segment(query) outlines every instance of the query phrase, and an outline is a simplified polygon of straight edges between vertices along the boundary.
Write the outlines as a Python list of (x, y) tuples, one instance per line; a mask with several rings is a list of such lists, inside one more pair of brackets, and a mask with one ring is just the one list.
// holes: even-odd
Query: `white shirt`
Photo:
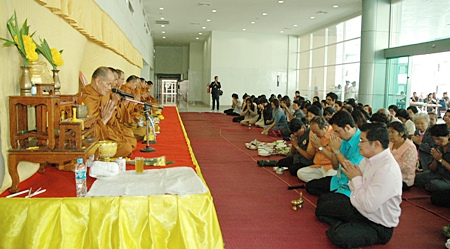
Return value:
[(412, 121), (408, 119), (405, 123), (404, 123), (407, 129), (408, 136), (409, 135), (414, 135), (416, 129), (415, 125)]
[(236, 103), (236, 107), (235, 105), (233, 112), (239, 114), (243, 111), (240, 109), (240, 108), (242, 104), (240, 100), (238, 99)]
[(351, 191), (350, 199), (353, 206), (365, 217), (371, 221), (389, 228), (398, 226), (401, 211), (400, 204), (402, 200), (401, 198), (402, 192), (402, 177), (400, 168), (389, 149), (385, 150), (370, 158), (364, 158), (359, 165), (363, 176), (354, 177), (350, 182), (349, 186)]

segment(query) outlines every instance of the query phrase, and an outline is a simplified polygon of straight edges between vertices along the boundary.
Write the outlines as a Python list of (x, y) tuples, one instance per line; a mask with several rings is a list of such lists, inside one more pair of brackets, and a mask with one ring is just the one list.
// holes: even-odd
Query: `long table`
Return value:
[[(204, 194), (196, 194), (180, 196), (176, 195), (164, 195), (117, 197), (103, 197), (81, 198), (68, 197), (58, 198), (0, 198), (0, 248), (158, 248), (223, 248), (223, 240), (212, 197), (209, 191)], [(165, 153), (177, 155), (181, 158), (175, 158), (175, 166), (192, 166), (204, 182), (201, 172), (190, 147), (189, 141), (177, 111), (176, 107), (166, 107), (163, 112), (166, 119), (160, 124), (163, 135), (157, 137), (156, 151), (152, 156), (159, 156)], [(181, 133), (184, 140), (177, 139)], [(141, 154), (135, 150), (134, 156)], [(75, 185), (73, 181), (67, 185)], [(187, 159), (184, 155), (190, 155)]]

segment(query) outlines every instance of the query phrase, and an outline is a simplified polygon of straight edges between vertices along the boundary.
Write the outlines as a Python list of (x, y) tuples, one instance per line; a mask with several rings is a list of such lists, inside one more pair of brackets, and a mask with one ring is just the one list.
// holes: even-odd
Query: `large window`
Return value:
[[(299, 64), (299, 77), (298, 88), (302, 95), (310, 99), (314, 96), (318, 96), (322, 100), (326, 95), (326, 93), (332, 91), (338, 94), (342, 101), (345, 96), (345, 90), (354, 80), (358, 85), (359, 75), (360, 45), (361, 21), (361, 16), (354, 18), (300, 37)], [(346, 88), (346, 81), (348, 83)]]
[(450, 0), (407, 0), (392, 5), (391, 24), (391, 34), (390, 47), (394, 47), (419, 43), (446, 38), (450, 38), (450, 17), (449, 13), (450, 9)]

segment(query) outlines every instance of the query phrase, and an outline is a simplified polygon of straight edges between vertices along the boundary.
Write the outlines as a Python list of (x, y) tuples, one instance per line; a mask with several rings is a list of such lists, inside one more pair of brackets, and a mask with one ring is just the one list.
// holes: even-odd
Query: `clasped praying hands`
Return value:
[(358, 165), (353, 165), (349, 160), (345, 160), (341, 165), (342, 165), (342, 169), (343, 171), (351, 181), (355, 176), (362, 176), (362, 174), (361, 170)]
[(107, 123), (111, 118), (113, 114), (116, 107), (115, 103), (111, 100), (109, 100), (106, 104), (106, 105), (101, 107), (101, 113), (100, 113), (103, 124), (107, 124)]

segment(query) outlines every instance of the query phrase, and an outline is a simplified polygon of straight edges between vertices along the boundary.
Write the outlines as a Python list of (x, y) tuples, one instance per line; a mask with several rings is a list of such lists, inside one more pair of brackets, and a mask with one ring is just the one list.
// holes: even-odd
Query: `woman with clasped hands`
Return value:
[(415, 174), (418, 155), (416, 147), (412, 141), (407, 138), (407, 128), (403, 123), (399, 122), (393, 122), (388, 125), (390, 140), (389, 147), (393, 156), (399, 165), (402, 173), (403, 185), (402, 190), (404, 191), (409, 190), (414, 183)]

